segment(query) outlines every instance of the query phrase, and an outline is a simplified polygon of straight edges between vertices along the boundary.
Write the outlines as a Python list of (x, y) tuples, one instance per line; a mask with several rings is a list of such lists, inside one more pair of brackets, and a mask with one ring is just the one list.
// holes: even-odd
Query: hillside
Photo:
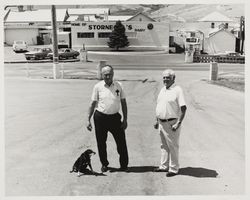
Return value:
[[(217, 11), (225, 15), (234, 20), (238, 21), (240, 16), (245, 16), (244, 9), (244, 4), (230, 4), (226, 5), (218, 4), (164, 4), (137, 4), (139, 5), (131, 4), (119, 4), (117, 5), (98, 5), (98, 7), (109, 7), (110, 9), (111, 15), (134, 15), (139, 12), (144, 12), (149, 16), (159, 21), (182, 19), (186, 21), (195, 21), (215, 11)], [(84, 7), (89, 7), (85, 5)], [(94, 6), (97, 7), (97, 5)]]
[(234, 4), (229, 5), (201, 4), (181, 4), (179, 5), (170, 5), (163, 8), (161, 8), (157, 11), (151, 13), (151, 17), (161, 21), (164, 20), (164, 16), (167, 20), (166, 15), (167, 17), (169, 13), (183, 19), (187, 21), (195, 21), (215, 11), (217, 11), (225, 15), (234, 20), (238, 21), (240, 16), (244, 16), (244, 5)]
[[(144, 13), (158, 21), (176, 20), (178, 19), (184, 21), (195, 21), (215, 11), (217, 11), (223, 14), (236, 21), (239, 21), (239, 16), (245, 16), (244, 9), (244, 4), (229, 4), (225, 5), (221, 4), (115, 4), (111, 5), (57, 5), (56, 8), (92, 8), (110, 8), (110, 15), (134, 15), (140, 12), (144, 12)], [(50, 6), (44, 6), (40, 5), (35, 7), (39, 9), (44, 8), (50, 8)]]

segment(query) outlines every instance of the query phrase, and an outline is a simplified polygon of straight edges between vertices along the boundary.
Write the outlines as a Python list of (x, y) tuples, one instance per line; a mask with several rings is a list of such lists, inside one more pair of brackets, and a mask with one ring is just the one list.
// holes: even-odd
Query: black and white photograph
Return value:
[(196, 198), (246, 200), (249, 196), (248, 160), (247, 153), (248, 140), (247, 107), (247, 76), (247, 49), (246, 26), (248, 7), (246, 0), (220, 1), (140, 1), (109, 0), (105, 1), (48, 0), (42, 1), (1, 1), (2, 25), (1, 48), (2, 46), (1, 92), (2, 172), (2, 199), (37, 198), (44, 197), (87, 198), (121, 198), (125, 199), (144, 198), (191, 199)]

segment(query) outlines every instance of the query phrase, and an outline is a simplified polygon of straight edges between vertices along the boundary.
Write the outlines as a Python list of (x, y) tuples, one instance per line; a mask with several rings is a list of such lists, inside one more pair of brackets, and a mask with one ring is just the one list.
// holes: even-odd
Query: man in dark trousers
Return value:
[[(88, 111), (87, 128), (90, 132), (92, 129), (91, 118), (94, 113), (94, 120), (96, 137), (98, 150), (100, 159), (102, 165), (101, 172), (107, 172), (109, 163), (107, 157), (106, 145), (107, 137), (109, 131), (113, 136), (117, 146), (117, 150), (119, 155), (120, 167), (119, 171), (128, 171), (128, 154), (125, 135), (125, 130), (127, 127), (127, 105), (124, 91), (120, 82), (113, 81), (114, 71), (111, 65), (107, 65), (102, 68), (102, 76), (103, 80), (99, 82), (94, 86), (92, 95), (91, 99), (92, 101)], [(121, 116), (119, 112), (120, 108), (120, 104), (122, 108), (123, 117), (121, 122)]]

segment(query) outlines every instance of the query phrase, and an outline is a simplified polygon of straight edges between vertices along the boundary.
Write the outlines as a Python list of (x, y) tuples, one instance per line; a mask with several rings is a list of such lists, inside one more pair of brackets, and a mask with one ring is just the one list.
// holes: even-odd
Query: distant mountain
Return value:
[(241, 16), (245, 16), (244, 9), (244, 5), (242, 4), (230, 4), (226, 5), (218, 4), (185, 4), (171, 5), (171, 4), (167, 6), (151, 13), (151, 17), (157, 20), (162, 21), (169, 19), (166, 16), (170, 15), (170, 17), (174, 15), (176, 17), (185, 19), (187, 21), (196, 21), (201, 18), (215, 11), (217, 11), (224, 15), (225, 15), (235, 21), (239, 21), (239, 17)]

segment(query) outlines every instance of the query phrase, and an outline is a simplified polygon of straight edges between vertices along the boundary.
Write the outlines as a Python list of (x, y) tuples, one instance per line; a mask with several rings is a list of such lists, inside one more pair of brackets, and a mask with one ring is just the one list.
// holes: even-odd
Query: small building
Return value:
[(234, 28), (233, 25), (235, 25), (235, 22), (231, 19), (224, 15), (216, 11), (215, 11), (196, 21), (205, 26), (206, 26), (206, 29), (202, 30), (206, 37), (207, 36), (212, 32), (213, 32), (219, 28), (221, 26), (223, 26), (225, 29)]
[(209, 37), (205, 39), (204, 45), (205, 44), (204, 48), (207, 53), (212, 55), (214, 54), (225, 53), (228, 52), (226, 51), (235, 52), (236, 38), (234, 34), (223, 28), (210, 34)]
[[(4, 20), (4, 37), (5, 35), (4, 42), (8, 45), (12, 45), (14, 40), (24, 40), (29, 45), (34, 45), (44, 43), (51, 43), (51, 25), (52, 17), (50, 9), (45, 9), (41, 10), (35, 10), (21, 11), (23, 12), (9, 10), (9, 12), (5, 15)], [(66, 9), (57, 9), (56, 16), (58, 25), (61, 29), (66, 26), (64, 25)]]

